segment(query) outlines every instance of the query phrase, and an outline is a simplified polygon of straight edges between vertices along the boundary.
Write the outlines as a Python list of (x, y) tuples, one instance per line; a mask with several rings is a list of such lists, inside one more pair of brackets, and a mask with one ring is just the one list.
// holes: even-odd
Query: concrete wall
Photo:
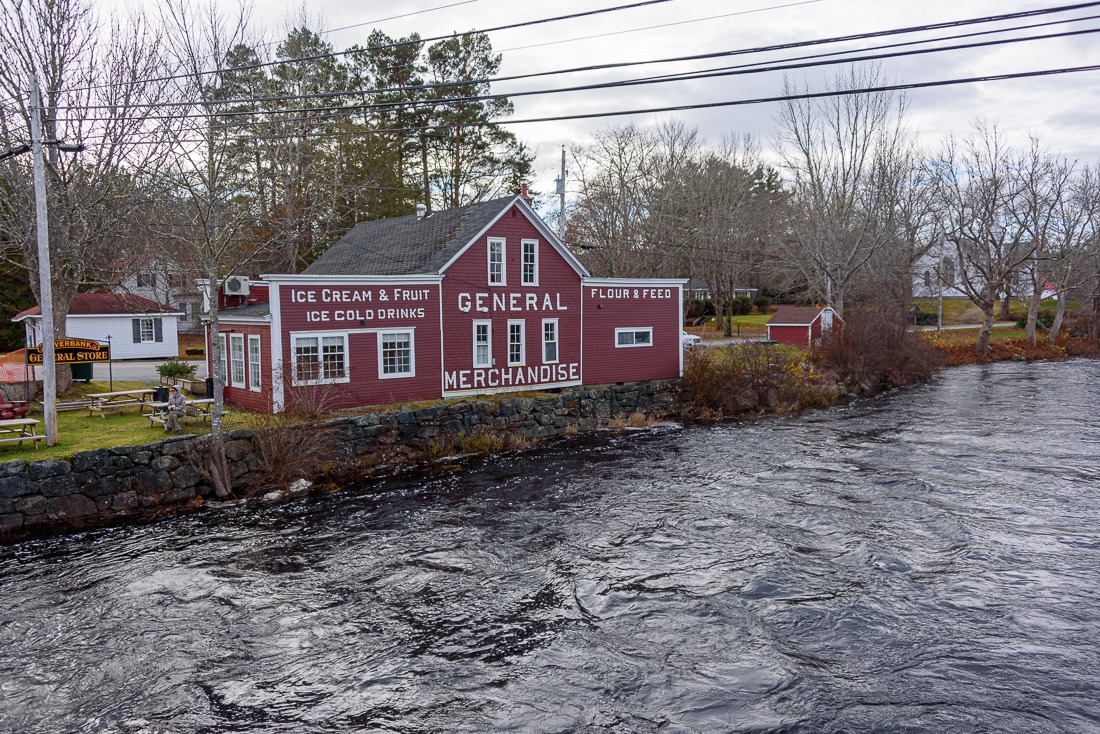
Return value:
[[(553, 396), (448, 402), (414, 410), (406, 408), (332, 420), (323, 427), (328, 466), (343, 467), (345, 478), (390, 463), (406, 463), (438, 453), (454, 436), (482, 432), (505, 434), (536, 440), (595, 431), (635, 414), (647, 421), (678, 417), (685, 403), (680, 380), (598, 387), (568, 388)], [(185, 436), (168, 438), (151, 444), (80, 452), (67, 461), (54, 460), (31, 462), (20, 460), (0, 464), (0, 541), (7, 542), (89, 528), (149, 520), (201, 509), (214, 494), (187, 456), (203, 440)], [(244, 495), (266, 476), (253, 430), (234, 430), (227, 434), (226, 453), (236, 495)]]

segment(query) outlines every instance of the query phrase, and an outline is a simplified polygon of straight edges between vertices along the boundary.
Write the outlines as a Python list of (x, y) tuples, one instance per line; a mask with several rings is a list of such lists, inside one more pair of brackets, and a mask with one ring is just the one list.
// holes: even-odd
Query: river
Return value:
[(261, 509), (244, 507), (0, 548), (0, 732), (1028, 732), (1100, 732), (1100, 361), (1078, 360), (1058, 363), (1010, 363), (951, 369), (925, 385), (790, 418), (613, 435), (468, 462), (461, 467)]

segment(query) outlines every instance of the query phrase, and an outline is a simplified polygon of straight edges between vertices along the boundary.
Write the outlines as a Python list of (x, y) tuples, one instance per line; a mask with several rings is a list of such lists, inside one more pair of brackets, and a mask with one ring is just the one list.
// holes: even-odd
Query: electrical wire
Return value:
[[(1052, 14), (1100, 6), (1100, 0), (1092, 2), (1013, 13), (979, 17), (929, 24), (777, 44), (720, 51), (701, 54), (624, 62), (615, 62), (551, 70), (541, 72), (400, 87), (359, 89), (317, 93), (305, 95), (282, 95), (219, 100), (209, 104), (249, 104), (310, 99), (324, 99), (343, 96), (431, 90), (577, 73), (625, 68), (637, 66), (703, 60), (786, 50), (958, 27)], [(133, 106), (134, 110), (149, 107), (194, 106), (204, 103), (192, 101), (145, 103)], [(1010, 32), (1033, 27), (1025, 25), (1014, 28), (991, 30), (984, 33)], [(115, 109), (112, 105), (82, 106), (78, 109)], [(1054, 23), (1078, 22), (1075, 18), (1056, 21)], [(61, 106), (56, 109), (68, 109), (71, 107)], [(772, 6), (766, 10), (786, 6)]]
[(288, 59), (224, 68), (218, 68), (196, 73), (179, 74), (140, 80), (132, 80), (128, 82), (62, 89), (61, 92), (86, 91), (127, 85), (168, 81), (220, 74), (228, 72), (239, 72), (275, 66), (292, 64), (338, 57), (357, 53), (416, 45), (470, 35), (479, 35), (504, 30), (509, 30), (616, 12), (675, 1), (673, 0), (642, 0), (635, 3), (579, 12), (575, 13), (495, 26), (487, 28), (418, 39), (414, 41), (401, 41), (362, 48), (355, 47), (343, 50)]
[[(228, 122), (220, 122), (213, 126), (217, 129), (237, 129), (253, 126), (272, 126), (321, 121), (344, 117), (350, 112), (373, 110), (392, 110), (410, 107), (442, 107), (452, 105), (553, 94), (626, 88), (655, 84), (688, 81), (801, 69), (880, 60), (1035, 41), (1088, 35), (1100, 32), (1100, 27), (1018, 38), (999, 39), (921, 49), (791, 63), (781, 63), (769, 66), (758, 63), (744, 66), (675, 74), (551, 89), (519, 91), (432, 100), (402, 101), (345, 105), (337, 107), (299, 108), (229, 111), (214, 115), (198, 114), (147, 116), (141, 119), (152, 120), (175, 120), (185, 118), (203, 119), (298, 113), (320, 113), (301, 118)], [(85, 118), (85, 122), (104, 118)]]
[[(714, 102), (677, 105), (516, 119), (501, 121), (494, 120), (425, 126), (424, 128), (410, 127), (330, 132), (310, 134), (305, 136), (314, 139), (337, 138), (355, 135), (401, 133), (415, 133), (424, 130), (446, 130), (537, 123), (567, 121), (670, 112), (677, 112), (825, 98), (896, 91), (903, 91), (995, 81), (1055, 76), (1059, 75), (1090, 72), (1100, 70), (1100, 64), (1019, 72), (868, 87), (793, 94)], [(252, 142), (275, 139), (280, 140), (287, 136), (272, 135), (268, 136), (252, 136), (244, 140)], [(203, 144), (209, 142), (203, 139), (173, 141), (177, 143)], [(130, 145), (141, 145), (143, 141), (132, 141)]]

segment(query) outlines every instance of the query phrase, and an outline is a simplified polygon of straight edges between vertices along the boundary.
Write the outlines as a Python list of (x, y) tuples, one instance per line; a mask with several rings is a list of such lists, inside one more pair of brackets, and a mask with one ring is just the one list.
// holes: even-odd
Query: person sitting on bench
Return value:
[(186, 402), (184, 397), (177, 386), (171, 387), (167, 406), (163, 414), (165, 419), (165, 432), (173, 431), (176, 433), (180, 433), (180, 427), (179, 420), (181, 416), (190, 413), (185, 413), (186, 409)]

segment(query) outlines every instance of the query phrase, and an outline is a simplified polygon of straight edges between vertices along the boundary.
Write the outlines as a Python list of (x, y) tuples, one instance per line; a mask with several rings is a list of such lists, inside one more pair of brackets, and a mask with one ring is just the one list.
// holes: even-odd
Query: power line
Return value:
[[(608, 111), (494, 121), (485, 121), (425, 126), (425, 129), (441, 130), (548, 122), (554, 122), (670, 112), (676, 112), (835, 97), (893, 91), (903, 91), (995, 81), (1042, 77), (1088, 72), (1100, 70), (1100, 65), (1087, 65), (1001, 74), (897, 84), (839, 90), (833, 90), (737, 100)], [(382, 129), (343, 131), (307, 135), (313, 139), (338, 138), (354, 135), (381, 134), (404, 132), (419, 132), (422, 128), (391, 128)], [(178, 144), (204, 144), (209, 141), (203, 139), (173, 141)], [(286, 136), (252, 136), (248, 141), (272, 139), (281, 139)], [(132, 145), (141, 145), (142, 141), (132, 141)]]
[[(704, 60), (785, 50), (951, 28), (1067, 12), (1084, 8), (1100, 6), (1100, 0), (1093, 2), (929, 24), (762, 46), (743, 48), (700, 54), (625, 62), (615, 62), (514, 75), (398, 87), (335, 91), (300, 95), (282, 95), (221, 100), (214, 102), (198, 102), (192, 101), (134, 104), (135, 109), (150, 107), (246, 104), (328, 98), (399, 92), (420, 91), (512, 81), (549, 76), (624, 68), (636, 66)], [(984, 33), (1010, 32), (1034, 27), (1028, 24), (1018, 27), (985, 31)], [(83, 106), (78, 109), (115, 109), (108, 105)], [(1095, 16), (1062, 20), (1053, 23), (1066, 23), (1095, 18)], [(760, 9), (765, 10), (786, 7), (781, 5)], [(914, 43), (931, 42), (937, 39), (911, 42)], [(384, 45), (370, 48), (388, 48)], [(62, 105), (59, 109), (71, 109)]]
[[(534, 90), (508, 93), (480, 95), (432, 101), (431, 106), (469, 103), (496, 99), (631, 87), (635, 86), (791, 70), (870, 61), (959, 50), (1094, 34), (1100, 31), (1100, 27), (1019, 38), (998, 39), (969, 43), (885, 53), (769, 65), (758, 63), (737, 67), (696, 72), (683, 72), (671, 75), (544, 90)], [(374, 109), (389, 109), (413, 106), (427, 106), (426, 101), (369, 103), (329, 108), (302, 108), (253, 111), (231, 111), (219, 114), (219, 118), (262, 114), (319, 113), (308, 117), (291, 119), (226, 121), (218, 123), (215, 127), (225, 130), (257, 126), (275, 126), (322, 121), (345, 116), (350, 112)], [(187, 117), (207, 119), (210, 115), (176, 115), (172, 116), (151, 116), (144, 119), (176, 119)]]
[[(635, 3), (599, 9), (496, 26), (483, 29), (424, 38), (413, 41), (401, 41), (362, 48), (355, 47), (343, 50), (289, 59), (251, 64), (227, 68), (220, 68), (194, 73), (179, 74), (142, 80), (133, 80), (124, 84), (128, 85), (167, 81), (233, 72), (239, 72), (274, 66), (293, 64), (343, 56), (351, 54), (420, 44), (471, 35), (479, 35), (504, 30), (508, 30), (621, 11), (670, 2), (674, 0), (643, 0)], [(83, 91), (120, 86), (124, 83), (117, 83), (59, 90), (63, 92)]]

